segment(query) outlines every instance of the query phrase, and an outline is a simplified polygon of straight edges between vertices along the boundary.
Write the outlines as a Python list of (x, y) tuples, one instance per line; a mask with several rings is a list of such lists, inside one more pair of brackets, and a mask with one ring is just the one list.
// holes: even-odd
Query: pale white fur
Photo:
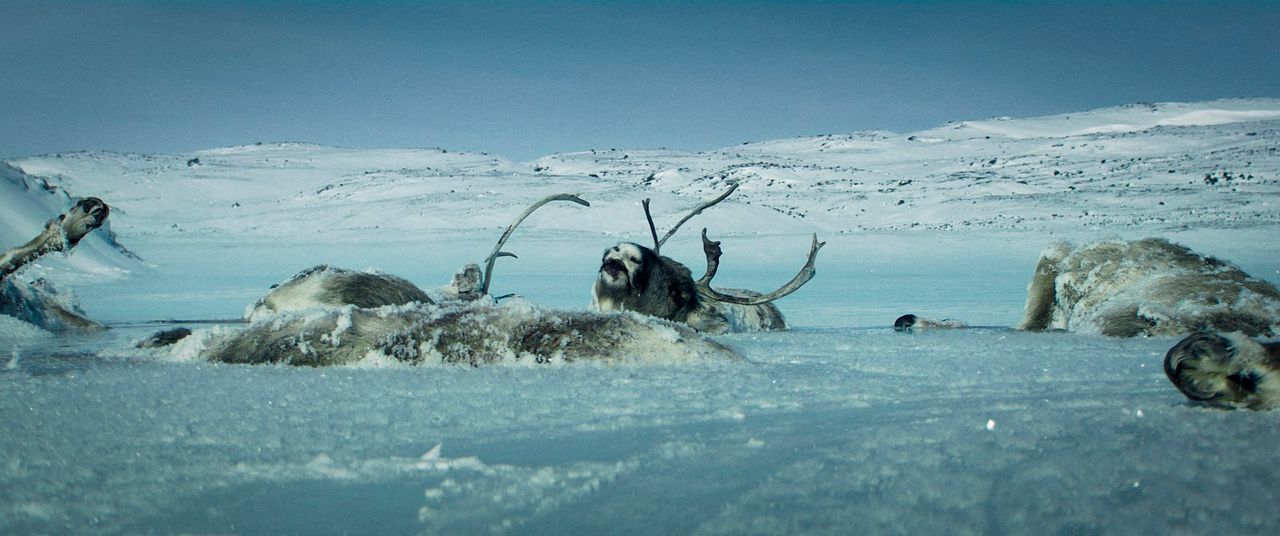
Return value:
[(621, 243), (616, 246), (619, 251), (607, 253), (610, 258), (615, 258), (621, 261), (627, 270), (617, 274), (612, 274), (602, 270), (597, 273), (598, 284), (592, 286), (592, 308), (601, 311), (621, 311), (626, 310), (622, 304), (611, 296), (601, 292), (601, 287), (621, 289), (630, 286), (629, 274), (636, 274), (640, 266), (641, 251), (634, 243)]
[(267, 315), (279, 312), (303, 310), (323, 306), (324, 302), (322, 296), (325, 282), (323, 277), (307, 277), (290, 284), (282, 285), (274, 289), (256, 303), (246, 308), (245, 318), (251, 321), (262, 318)]

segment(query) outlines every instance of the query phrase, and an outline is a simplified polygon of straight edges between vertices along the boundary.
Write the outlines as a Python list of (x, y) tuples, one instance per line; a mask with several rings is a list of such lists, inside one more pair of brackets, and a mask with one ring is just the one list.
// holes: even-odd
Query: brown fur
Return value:
[(1222, 408), (1245, 408), (1259, 410), (1280, 407), (1280, 343), (1260, 343), (1239, 333), (1199, 332), (1184, 339), (1171, 348), (1165, 357), (1164, 370), (1171, 382), (1189, 399)]
[(612, 361), (740, 359), (735, 351), (701, 336), (687, 327), (632, 314), (550, 311), (519, 301), (498, 306), (487, 300), (473, 302), (454, 302), (438, 305), (414, 304), (398, 307), (366, 308), (348, 307), (307, 314), (288, 314), (262, 319), (246, 329), (214, 340), (203, 354), (211, 361), (248, 364), (276, 363), (306, 366), (349, 365), (375, 356), (412, 364), (434, 363), (476, 365), (527, 360), (539, 363), (587, 360)]
[(1229, 263), (1197, 254), (1185, 247), (1157, 238), (1134, 241), (1107, 241), (1076, 248), (1066, 244), (1055, 244), (1044, 251), (1029, 286), (1024, 317), (1018, 328), (1032, 331), (1055, 329), (1096, 333), (1119, 337), (1162, 335), (1180, 335), (1198, 330), (1239, 331), (1252, 336), (1280, 334), (1280, 290), (1269, 283), (1252, 277)]

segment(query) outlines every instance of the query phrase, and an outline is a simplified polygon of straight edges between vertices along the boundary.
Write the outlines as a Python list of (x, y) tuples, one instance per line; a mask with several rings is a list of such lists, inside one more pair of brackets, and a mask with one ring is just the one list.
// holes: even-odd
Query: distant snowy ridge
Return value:
[(1099, 109), (1083, 112), (1021, 119), (1001, 118), (987, 120), (958, 122), (920, 133), (924, 135), (951, 133), (961, 132), (1023, 139), (1041, 137), (1048, 138), (1138, 132), (1159, 127), (1211, 126), (1274, 120), (1280, 119), (1280, 99), (1231, 99), (1202, 103), (1146, 103)]
[[(77, 194), (99, 196), (116, 208), (111, 222), (124, 243), (135, 237), (188, 241), (222, 236), (248, 241), (310, 242), (320, 236), (332, 243), (402, 240), (427, 233), (500, 228), (531, 199), (557, 192), (578, 193), (593, 203), (591, 210), (550, 210), (527, 223), (525, 231), (601, 234), (643, 241), (648, 231), (638, 202), (651, 197), (658, 226), (670, 225), (690, 207), (739, 182), (739, 192), (691, 225), (709, 227), (713, 236), (819, 234), (922, 230), (947, 231), (986, 230), (1075, 234), (1107, 231), (1129, 235), (1160, 235), (1188, 228), (1253, 228), (1280, 224), (1280, 99), (1235, 99), (1208, 102), (1134, 105), (1037, 118), (966, 121), (909, 134), (878, 131), (757, 142), (701, 153), (668, 150), (603, 150), (556, 154), (521, 164), (490, 155), (433, 149), (343, 149), (296, 143), (248, 145), (169, 155), (150, 155), (89, 152), (11, 159), (13, 173)], [(11, 241), (21, 234), (6, 222), (0, 235)]]
[[(979, 229), (1064, 232), (1106, 228), (1157, 234), (1190, 226), (1237, 228), (1280, 224), (1280, 214), (1271, 198), (1280, 191), (1280, 99), (1239, 99), (1209, 102), (1135, 105), (1038, 118), (968, 121), (910, 134), (875, 131), (756, 142), (706, 153), (676, 153), (668, 151), (609, 151), (554, 155), (535, 161), (535, 170), (568, 176), (595, 176), (630, 183), (639, 188), (702, 198), (731, 181), (743, 183), (738, 202), (760, 205), (782, 215), (803, 219), (815, 229), (839, 232), (932, 229), (945, 231)], [(762, 227), (775, 228), (766, 215), (756, 215)]]

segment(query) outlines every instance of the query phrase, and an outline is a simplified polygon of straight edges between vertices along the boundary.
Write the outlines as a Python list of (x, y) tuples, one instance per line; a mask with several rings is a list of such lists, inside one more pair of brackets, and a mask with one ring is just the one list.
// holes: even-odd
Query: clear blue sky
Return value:
[(1280, 2), (715, 2), (692, 5), (640, 2), (574, 3), (246, 2), (65, 2), (0, 0), (0, 158), (77, 150), (172, 152), (267, 141), (301, 141), (349, 147), (427, 147), (490, 152), (522, 161), (551, 153), (599, 148), (671, 148), (707, 150), (755, 140), (878, 129), (906, 132), (960, 119), (1053, 114), (1135, 102), (1202, 100), (1230, 97), (1280, 97)]

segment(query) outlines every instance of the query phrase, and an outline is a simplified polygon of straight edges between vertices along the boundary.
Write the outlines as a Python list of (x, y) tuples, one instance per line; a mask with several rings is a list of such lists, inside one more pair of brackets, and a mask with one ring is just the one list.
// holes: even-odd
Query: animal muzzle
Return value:
[(1223, 337), (1210, 333), (1196, 333), (1182, 340), (1167, 352), (1164, 364), (1165, 373), (1172, 383), (1188, 398), (1197, 401), (1211, 401), (1221, 398), (1228, 393), (1223, 392), (1224, 383), (1214, 378), (1224, 378), (1229, 374), (1226, 370), (1233, 357), (1234, 349), (1230, 341)]
[(91, 218), (90, 224), (93, 229), (101, 226), (109, 216), (110, 210), (109, 206), (99, 199), (91, 197), (80, 200), (75, 207)]
[(628, 275), (628, 271), (625, 265), (621, 260), (615, 259), (607, 259), (602, 264), (599, 272), (606, 274), (613, 279), (617, 279), (625, 275)]

